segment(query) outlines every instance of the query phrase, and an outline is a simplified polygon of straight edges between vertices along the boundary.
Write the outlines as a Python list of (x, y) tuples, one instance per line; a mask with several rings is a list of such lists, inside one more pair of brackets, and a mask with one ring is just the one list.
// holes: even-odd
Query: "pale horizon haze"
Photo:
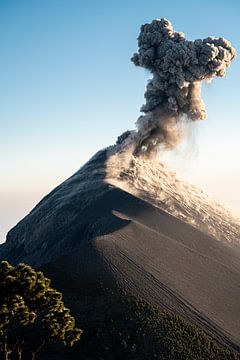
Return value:
[[(237, 0), (207, 1), (196, 2), (185, 0), (181, 1), (161, 2), (155, 0), (143, 1), (139, 0), (115, 2), (108, 0), (70, 0), (32, 1), (0, 0), (0, 44), (1, 48), (0, 67), (0, 125), (0, 242), (4, 241), (8, 231), (19, 221), (52, 189), (74, 173), (97, 151), (115, 142), (118, 135), (128, 129), (134, 129), (144, 98), (145, 87), (150, 74), (141, 68), (136, 68), (129, 59), (137, 49), (137, 39), (141, 25), (155, 18), (165, 17), (171, 21), (175, 30), (184, 32), (189, 40), (210, 36), (223, 37), (229, 40), (240, 55), (239, 37), (240, 33), (240, 4)], [(214, 79), (212, 83), (203, 85), (202, 93), (208, 115), (207, 120), (196, 123), (186, 151), (179, 156), (176, 152), (171, 156), (179, 176), (196, 185), (240, 213), (240, 149), (239, 96), (240, 92), (239, 69), (239, 55), (222, 79)]]

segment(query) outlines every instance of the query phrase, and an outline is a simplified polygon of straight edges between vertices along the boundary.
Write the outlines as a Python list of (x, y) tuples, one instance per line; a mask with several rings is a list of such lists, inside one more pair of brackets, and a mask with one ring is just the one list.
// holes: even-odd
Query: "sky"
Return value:
[[(152, 21), (152, 19), (165, 17), (171, 21), (176, 31), (183, 31), (189, 40), (211, 36), (225, 36), (240, 54), (239, 38), (240, 32), (240, 4), (238, 0), (189, 1), (123, 0), (118, 2), (109, 0), (0, 0), (0, 137), (0, 242), (4, 241), (7, 232), (33, 208), (42, 197), (77, 170), (98, 150), (114, 143), (118, 135), (128, 129), (133, 129), (143, 103), (145, 87), (150, 75), (147, 71), (136, 67), (129, 60), (137, 48), (137, 38), (141, 24)], [(176, 152), (169, 157), (169, 161), (174, 166), (181, 177), (201, 187), (216, 198), (226, 203), (240, 213), (240, 143), (239, 100), (240, 88), (239, 73), (240, 65), (238, 57), (228, 70), (225, 79), (216, 79), (210, 84), (204, 84), (202, 94), (208, 113), (208, 120), (197, 123), (185, 151)]]

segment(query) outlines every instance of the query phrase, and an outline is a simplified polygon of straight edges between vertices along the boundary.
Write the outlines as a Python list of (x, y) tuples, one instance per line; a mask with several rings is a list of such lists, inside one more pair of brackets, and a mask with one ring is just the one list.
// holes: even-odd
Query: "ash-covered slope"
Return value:
[(178, 179), (175, 172), (171, 171), (167, 165), (156, 160), (156, 157), (151, 158), (137, 157), (133, 156), (130, 150), (115, 152), (113, 147), (112, 154), (107, 161), (107, 182), (116, 186), (166, 211), (172, 215), (184, 221), (206, 233), (212, 235), (218, 240), (234, 245), (240, 245), (240, 218), (225, 206), (212, 198), (197, 187)]
[(23, 262), (47, 269), (47, 273), (54, 279), (58, 279), (60, 290), (66, 291), (70, 285), (70, 296), (80, 300), (81, 287), (88, 285), (92, 289), (96, 288), (96, 279), (102, 279), (109, 284), (116, 284), (123, 290), (154, 305), (168, 309), (189, 319), (202, 328), (217, 341), (234, 349), (238, 349), (240, 345), (240, 326), (239, 322), (240, 308), (240, 277), (239, 222), (225, 208), (211, 200), (199, 190), (178, 180), (164, 165), (146, 161), (140, 158), (128, 157), (127, 153), (115, 153), (116, 147), (98, 153), (74, 175), (50, 193), (14, 228), (8, 234), (6, 243), (0, 246), (0, 258), (9, 260), (14, 263)]

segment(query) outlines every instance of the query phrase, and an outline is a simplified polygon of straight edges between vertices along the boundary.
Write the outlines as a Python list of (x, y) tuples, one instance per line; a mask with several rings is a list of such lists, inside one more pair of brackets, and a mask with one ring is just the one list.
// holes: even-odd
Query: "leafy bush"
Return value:
[[(75, 327), (75, 318), (70, 314), (70, 310), (66, 308), (63, 302), (61, 293), (50, 287), (50, 280), (44, 277), (43, 273), (35, 270), (28, 265), (22, 264), (14, 267), (6, 261), (2, 261), (0, 266), (0, 345), (2, 354), (4, 359), (8, 359), (11, 352), (15, 358), (21, 359), (24, 351), (30, 353), (33, 360), (48, 340), (60, 342), (67, 346), (71, 346), (79, 340), (83, 331)], [(37, 335), (33, 339), (33, 334)]]

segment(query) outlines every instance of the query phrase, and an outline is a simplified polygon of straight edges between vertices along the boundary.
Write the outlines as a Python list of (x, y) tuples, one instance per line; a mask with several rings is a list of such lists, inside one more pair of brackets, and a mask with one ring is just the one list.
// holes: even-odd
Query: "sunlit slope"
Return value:
[(107, 166), (107, 182), (112, 184), (139, 197), (164, 210), (176, 217), (207, 233), (212, 235), (217, 239), (230, 244), (240, 244), (240, 218), (233, 214), (230, 209), (215, 200), (198, 188), (186, 182), (179, 180), (175, 172), (171, 171), (167, 165), (158, 160), (141, 157), (134, 157), (130, 151), (116, 152), (112, 150), (113, 155), (108, 157)]

